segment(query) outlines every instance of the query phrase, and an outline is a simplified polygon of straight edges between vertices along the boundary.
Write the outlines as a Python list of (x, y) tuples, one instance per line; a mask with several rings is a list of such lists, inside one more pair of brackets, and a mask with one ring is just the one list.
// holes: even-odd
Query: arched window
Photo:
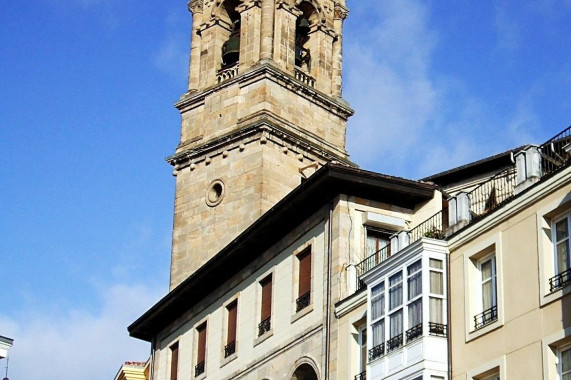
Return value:
[(291, 380), (318, 380), (318, 378), (317, 374), (314, 369), (310, 364), (304, 363), (299, 366), (294, 372), (291, 378)]
[(236, 9), (240, 3), (239, 0), (225, 0), (221, 7), (219, 15), (220, 17), (230, 28), (228, 39), (222, 46), (222, 69), (230, 67), (238, 63), (239, 62), (240, 42), (240, 15)]
[(311, 52), (309, 46), (310, 35), (311, 26), (317, 21), (317, 12), (314, 6), (309, 1), (303, 1), (298, 5), (298, 9), (303, 13), (298, 18), (296, 22), (295, 56), (295, 64), (297, 67), (304, 68), (308, 71), (310, 71), (311, 57)]

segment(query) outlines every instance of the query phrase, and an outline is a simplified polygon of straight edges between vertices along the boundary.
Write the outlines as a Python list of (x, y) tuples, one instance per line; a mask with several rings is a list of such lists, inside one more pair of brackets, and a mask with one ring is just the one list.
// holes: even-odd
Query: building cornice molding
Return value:
[(244, 87), (265, 79), (270, 80), (280, 85), (293, 93), (306, 99), (345, 120), (354, 114), (354, 110), (341, 98), (336, 99), (322, 93), (314, 88), (308, 86), (272, 64), (271, 61), (265, 61), (242, 74), (235, 77), (224, 82), (217, 84), (199, 92), (188, 92), (182, 95), (180, 99), (175, 103), (175, 107), (181, 112), (196, 108), (204, 103), (206, 97), (215, 93), (221, 91), (238, 83), (240, 87)]

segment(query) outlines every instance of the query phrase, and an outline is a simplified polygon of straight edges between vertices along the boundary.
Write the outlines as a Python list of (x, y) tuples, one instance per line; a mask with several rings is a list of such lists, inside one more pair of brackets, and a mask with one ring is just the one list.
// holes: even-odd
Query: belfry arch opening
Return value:
[(314, 368), (310, 365), (306, 363), (304, 363), (299, 366), (294, 372), (291, 378), (291, 380), (318, 380), (318, 377), (316, 372)]
[(296, 7), (301, 11), (301, 15), (297, 18), (296, 23), (295, 52), (295, 66), (306, 69), (309, 72), (311, 68), (311, 58), (310, 37), (311, 27), (318, 21), (317, 10), (309, 1), (303, 1)]
[(241, 25), (240, 14), (237, 10), (238, 5), (242, 2), (238, 0), (226, 0), (220, 5), (220, 10), (218, 15), (221, 21), (227, 26), (228, 34), (226, 41), (223, 43), (221, 52), (222, 56), (222, 69), (224, 69), (236, 65), (239, 61), (240, 45)]

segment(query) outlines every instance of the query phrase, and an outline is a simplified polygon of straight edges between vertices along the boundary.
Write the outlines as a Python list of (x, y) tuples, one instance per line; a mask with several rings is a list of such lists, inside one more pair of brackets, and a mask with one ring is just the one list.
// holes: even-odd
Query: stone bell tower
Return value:
[(188, 90), (175, 105), (182, 115), (181, 139), (174, 155), (166, 159), (173, 165), (176, 178), (176, 189), (170, 287), (174, 288), (206, 262), (319, 167), (332, 160), (352, 166), (345, 149), (346, 121), (354, 112), (341, 97), (342, 41), (342, 26), (348, 12), (344, 0), (191, 0), (188, 5), (193, 17)]

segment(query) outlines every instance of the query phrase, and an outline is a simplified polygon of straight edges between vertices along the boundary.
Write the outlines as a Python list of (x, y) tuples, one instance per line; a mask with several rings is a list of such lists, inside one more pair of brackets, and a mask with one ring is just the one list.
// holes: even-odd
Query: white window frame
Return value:
[[(408, 343), (406, 339), (406, 332), (419, 324), (423, 325), (425, 317), (423, 314), (423, 307), (422, 300), (424, 292), (423, 285), (423, 271), (424, 267), (422, 262), (422, 258), (417, 258), (419, 259), (411, 263), (406, 266), (406, 302), (407, 316), (406, 325), (403, 320), (403, 328), (405, 333), (403, 344), (404, 345)], [(416, 275), (420, 275), (420, 279), (421, 289), (419, 293), (412, 298), (410, 298), (410, 290), (409, 286), (411, 277)], [(413, 326), (409, 323), (411, 314), (410, 312), (410, 308), (415, 302), (420, 302), (420, 322)], [(416, 272), (409, 273), (410, 268), (420, 263), (420, 267)], [(405, 325), (408, 328), (404, 329)], [(421, 336), (423, 335), (421, 332)]]
[[(386, 327), (387, 304), (387, 300), (388, 290), (386, 285), (386, 281), (382, 281), (371, 287), (371, 291), (370, 302), (369, 310), (371, 310), (371, 317), (370, 330), (368, 333), (367, 339), (370, 343), (370, 347), (367, 351), (367, 362), (369, 361), (368, 356), (369, 350), (374, 348), (386, 342)], [(377, 318), (373, 319), (372, 306), (375, 299), (382, 299), (382, 309), (381, 314)], [(378, 324), (383, 324), (383, 333), (381, 338), (381, 342), (375, 342), (375, 335), (373, 332), (373, 326)], [(373, 297), (373, 289), (383, 286), (382, 291)], [(386, 353), (386, 347), (384, 347), (384, 353)]]
[[(498, 232), (473, 243), (469, 250), (463, 252), (464, 262), (464, 288), (465, 296), (464, 300), (465, 318), (465, 336), (466, 342), (470, 341), (495, 329), (503, 326), (504, 322), (503, 306), (502, 265), (502, 242), (501, 233)], [(485, 262), (491, 255), (495, 255), (495, 269), (496, 277), (495, 286), (496, 290), (495, 297), (495, 305), (497, 308), (497, 318), (493, 321), (477, 329), (475, 328), (474, 317), (483, 312), (482, 295), (481, 263)]]
[(568, 374), (571, 378), (571, 368), (569, 368), (564, 374), (563, 372), (562, 363), (563, 365), (562, 354), (565, 351), (569, 351), (569, 352), (571, 356), (571, 344), (570, 344), (557, 348), (557, 369), (558, 379), (563, 380), (563, 376)]
[[(405, 277), (403, 268), (398, 271), (390, 275), (387, 282), (388, 288), (388, 295), (387, 299), (388, 305), (388, 323), (385, 327), (385, 333), (388, 337), (387, 341), (396, 337), (399, 335), (401, 336), (402, 340), (400, 347), (402, 347), (405, 343), (404, 339), (405, 327), (405, 323), (404, 296), (407, 291), (405, 284)], [(391, 303), (391, 290), (399, 287), (400, 285), (401, 291), (400, 303), (396, 305), (393, 309), (390, 309)], [(398, 318), (398, 314), (400, 314), (400, 325), (401, 323), (400, 333), (393, 336), (391, 334), (393, 322), (392, 323), (393, 316)], [(390, 279), (400, 274), (401, 277), (400, 282), (398, 282), (393, 285), (390, 284)], [(385, 352), (389, 352), (388, 347), (385, 347)]]
[[(551, 226), (553, 247), (554, 272), (554, 276), (558, 275), (571, 268), (571, 250), (570, 252), (571, 244), (571, 212), (567, 211), (566, 213), (560, 215), (552, 220)], [(559, 268), (559, 256), (558, 249), (559, 243), (567, 241), (567, 255), (566, 260), (567, 268)], [(556, 227), (558, 223), (564, 221), (562, 220), (566, 220), (567, 232), (567, 237), (558, 242), (557, 238), (557, 231)]]
[[(445, 296), (446, 288), (445, 275), (444, 268), (445, 264), (444, 260), (430, 257), (428, 259), (428, 271), (429, 275), (428, 282), (428, 318), (427, 317), (428, 322), (443, 324), (446, 325), (445, 310), (446, 305), (445, 302)], [(442, 283), (442, 293), (434, 293), (431, 286), (432, 282), (432, 273), (435, 273), (439, 275)], [(432, 299), (440, 300), (440, 306), (439, 315), (440, 321), (433, 321), (432, 318), (433, 313), (432, 306)], [(440, 268), (431, 265), (433, 260), (440, 263)]]

